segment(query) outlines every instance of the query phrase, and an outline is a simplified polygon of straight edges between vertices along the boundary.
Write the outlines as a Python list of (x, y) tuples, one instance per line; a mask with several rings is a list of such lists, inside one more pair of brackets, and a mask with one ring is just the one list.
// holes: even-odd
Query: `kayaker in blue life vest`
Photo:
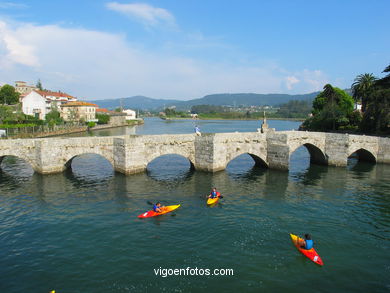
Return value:
[(313, 244), (314, 244), (310, 234), (306, 234), (304, 235), (305, 239), (301, 241), (300, 246), (300, 247), (304, 249), (309, 250), (312, 248), (313, 248)]
[(163, 205), (162, 207), (160, 202), (157, 202), (157, 203), (153, 205), (153, 211), (157, 213), (161, 213), (162, 211)]
[(211, 190), (210, 196), (209, 194), (208, 198), (215, 198), (220, 196), (220, 194), (215, 187)]

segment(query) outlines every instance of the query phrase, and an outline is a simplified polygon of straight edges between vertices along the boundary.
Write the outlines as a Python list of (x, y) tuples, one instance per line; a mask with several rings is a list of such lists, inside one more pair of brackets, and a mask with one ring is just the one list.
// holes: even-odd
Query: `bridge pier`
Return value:
[(349, 142), (348, 135), (340, 134), (326, 133), (325, 136), (326, 143), (325, 148), (325, 152), (327, 156), (328, 165), (333, 166), (346, 166), (348, 161), (348, 154), (347, 154)]
[(379, 163), (390, 164), (390, 139), (388, 138), (387, 138), (382, 137), (378, 138), (378, 151), (377, 162)]
[[(211, 172), (215, 172), (220, 171), (225, 169), (225, 164), (224, 160), (217, 160), (215, 156), (218, 156), (218, 151), (215, 146), (215, 134), (204, 134), (195, 137), (195, 165), (194, 163), (195, 170), (202, 171)], [(220, 153), (223, 150), (219, 150)]]
[(147, 164), (142, 153), (144, 146), (136, 136), (128, 136), (122, 137), (114, 138), (114, 146), (113, 150), (114, 154), (114, 166), (115, 171), (128, 175), (133, 174), (144, 172), (146, 169)]
[(288, 171), (289, 167), (289, 157), (290, 149), (287, 143), (288, 138), (286, 134), (278, 134), (274, 132), (267, 136), (267, 158), (268, 164), (270, 169), (275, 169), (284, 171)]

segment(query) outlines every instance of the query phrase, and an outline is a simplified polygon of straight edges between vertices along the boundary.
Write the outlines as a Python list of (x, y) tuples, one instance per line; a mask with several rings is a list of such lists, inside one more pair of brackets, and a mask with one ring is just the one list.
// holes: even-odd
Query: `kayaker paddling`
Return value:
[(325, 265), (324, 264), (321, 258), (313, 246), (313, 242), (311, 238), (310, 234), (305, 234), (304, 239), (301, 238), (296, 235), (290, 233), (290, 236), (293, 243), (296, 248), (304, 255), (312, 261), (321, 266)]
[(309, 250), (313, 248), (313, 244), (314, 244), (310, 234), (306, 234), (304, 235), (305, 239), (301, 239), (301, 237), (299, 241), (299, 246), (304, 249)]
[(220, 191), (219, 193), (215, 187), (213, 188), (212, 188), (211, 192), (208, 197), (209, 198), (216, 198), (221, 196), (220, 193)]
[(153, 211), (157, 213), (161, 213), (163, 210), (163, 205), (162, 207), (160, 202), (157, 202), (157, 203), (153, 205)]

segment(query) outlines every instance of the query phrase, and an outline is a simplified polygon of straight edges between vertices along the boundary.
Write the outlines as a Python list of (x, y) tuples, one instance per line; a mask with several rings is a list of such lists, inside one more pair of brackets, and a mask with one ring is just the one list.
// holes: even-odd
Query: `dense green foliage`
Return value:
[(44, 122), (32, 116), (26, 115), (21, 111), (20, 105), (0, 105), (0, 123), (5, 124), (29, 124), (40, 125), (44, 123)]
[(100, 124), (108, 124), (110, 120), (110, 116), (106, 114), (96, 114), (95, 118), (99, 120), (98, 121), (97, 123)]
[(16, 128), (33, 127), (37, 125), (32, 123), (28, 123), (26, 124), (0, 124), (0, 128), (4, 129), (15, 128)]
[(362, 122), (360, 128), (363, 132), (370, 133), (390, 134), (390, 65), (382, 72), (389, 73), (384, 77), (375, 81), (372, 89), (367, 97), (367, 101), (366, 110), (364, 113)]
[(378, 79), (372, 75), (374, 74), (370, 74), (366, 73), (367, 74), (361, 74), (356, 77), (351, 87), (353, 96), (356, 102), (360, 102), (362, 106), (362, 112), (365, 112), (368, 99), (372, 92), (374, 88), (375, 81)]
[[(244, 107), (245, 111), (239, 111), (239, 109), (230, 107), (209, 105), (199, 105), (191, 107), (191, 112), (199, 115), (199, 118), (206, 119), (263, 119), (264, 112), (259, 109), (245, 108)], [(276, 111), (273, 109), (267, 109), (266, 113), (266, 117), (273, 118), (292, 118), (301, 119), (306, 117), (311, 112), (312, 108), (311, 103), (307, 101), (292, 100), (285, 104), (280, 105), (280, 108)]]
[(54, 109), (52, 109), (47, 115), (46, 113), (45, 119), (46, 123), (50, 126), (62, 124), (64, 123), (63, 119), (60, 117), (60, 113), (58, 110)]
[(317, 96), (313, 102), (313, 116), (305, 121), (302, 126), (303, 129), (324, 131), (335, 130), (349, 130), (357, 131), (369, 134), (390, 134), (390, 64), (383, 72), (388, 73), (385, 77), (378, 79), (371, 74), (361, 74), (356, 77), (351, 87), (354, 100), (362, 103), (362, 111), (352, 111), (353, 107), (353, 102), (348, 94), (343, 91), (328, 84), (324, 86), (324, 90)]
[(275, 113), (274, 117), (287, 118), (305, 118), (309, 115), (312, 110), (312, 107), (311, 102), (307, 101), (292, 100), (285, 104), (280, 105), (280, 106), (279, 110)]
[(10, 105), (18, 104), (20, 95), (18, 92), (16, 92), (14, 87), (10, 85), (6, 84), (0, 88), (0, 102), (1, 104)]
[(332, 87), (330, 84), (324, 85), (324, 90), (317, 95), (313, 102), (313, 110), (312, 112), (313, 116), (305, 121), (302, 126), (303, 129), (319, 131), (354, 129), (358, 126), (351, 123), (360, 120), (353, 112), (353, 105), (354, 105), (352, 97), (342, 90), (336, 87)]
[(202, 119), (259, 119), (263, 117), (263, 114), (259, 112), (254, 112), (250, 113), (248, 112), (223, 112), (219, 113), (204, 113), (198, 114), (198, 117)]
[(222, 106), (208, 105), (196, 105), (191, 107), (191, 113), (196, 114), (203, 114), (218, 113), (227, 112), (227, 108)]
[(178, 111), (172, 108), (166, 108), (164, 111), (166, 117), (171, 118), (178, 118), (176, 117), (183, 118), (189, 118), (190, 116), (190, 115), (184, 112)]

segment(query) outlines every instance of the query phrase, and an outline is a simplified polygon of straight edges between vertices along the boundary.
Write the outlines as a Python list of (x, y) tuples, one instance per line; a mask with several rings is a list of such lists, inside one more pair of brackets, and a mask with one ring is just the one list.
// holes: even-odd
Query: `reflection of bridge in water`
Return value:
[(273, 169), (288, 170), (290, 155), (301, 146), (305, 146), (310, 154), (310, 161), (317, 164), (339, 166), (346, 166), (348, 158), (356, 152), (360, 160), (382, 163), (390, 163), (390, 139), (381, 137), (312, 132), (290, 131), (284, 131), (278, 132), (270, 131), (266, 133), (255, 132), (245, 133), (225, 133), (205, 134), (198, 136), (193, 134), (171, 135), (139, 135), (104, 137), (60, 138), (0, 140), (0, 158), (7, 156), (16, 156), (28, 162), (36, 172), (46, 174), (62, 172), (71, 165), (72, 160), (77, 156), (89, 153), (101, 155), (108, 160), (116, 171), (126, 174), (130, 174), (144, 171), (149, 163), (156, 158), (168, 154), (178, 154), (188, 159), (192, 167), (198, 170), (213, 172), (225, 169), (228, 163), (239, 155), (248, 154), (253, 158), (256, 164)]

